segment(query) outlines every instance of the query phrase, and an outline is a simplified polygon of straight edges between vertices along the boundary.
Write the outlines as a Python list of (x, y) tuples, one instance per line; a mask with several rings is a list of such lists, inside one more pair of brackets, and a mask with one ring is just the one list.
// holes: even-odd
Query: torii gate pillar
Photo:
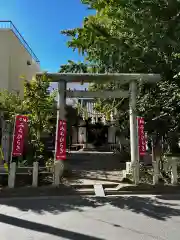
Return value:
[(66, 120), (65, 117), (66, 98), (66, 81), (59, 81), (58, 84), (58, 93), (57, 110), (57, 116), (56, 133), (55, 151), (54, 168), (54, 184), (55, 186), (59, 186), (60, 182), (60, 177), (62, 177), (62, 173), (63, 175), (65, 161), (63, 160), (57, 160), (56, 157), (56, 153), (58, 137), (58, 132), (59, 120)]
[(129, 84), (129, 90), (130, 94), (129, 101), (129, 110), (130, 128), (130, 142), (131, 160), (131, 166), (134, 183), (137, 184), (139, 183), (139, 166), (138, 147), (138, 143), (137, 124), (137, 117), (136, 106), (137, 88), (137, 84), (135, 80), (132, 80)]

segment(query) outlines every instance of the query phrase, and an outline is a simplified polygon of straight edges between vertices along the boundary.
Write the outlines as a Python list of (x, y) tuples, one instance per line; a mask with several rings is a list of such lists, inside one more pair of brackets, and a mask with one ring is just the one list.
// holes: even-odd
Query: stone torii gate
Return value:
[[(65, 112), (66, 98), (85, 98), (83, 97), (90, 98), (129, 98), (129, 107), (130, 129), (130, 141), (131, 161), (131, 165), (134, 183), (138, 185), (139, 177), (138, 147), (137, 126), (136, 101), (137, 91), (137, 82), (150, 83), (154, 83), (160, 80), (160, 74), (144, 74), (134, 73), (130, 74), (126, 73), (104, 74), (97, 74), (75, 73), (37, 73), (36, 77), (40, 77), (45, 74), (49, 78), (51, 82), (58, 82), (58, 97), (57, 120), (57, 125), (56, 129), (58, 129), (58, 125), (59, 119), (65, 120)], [(113, 82), (118, 85), (118, 89), (113, 91), (101, 91), (95, 92), (89, 91), (73, 90), (67, 90), (67, 83), (95, 83), (99, 84), (109, 82)], [(61, 170), (62, 162), (55, 159), (55, 172), (57, 173), (55, 179), (55, 185), (59, 186), (59, 177), (62, 171)], [(129, 84), (129, 91), (120, 90), (124, 84)], [(56, 144), (57, 142), (57, 130), (56, 132)]]

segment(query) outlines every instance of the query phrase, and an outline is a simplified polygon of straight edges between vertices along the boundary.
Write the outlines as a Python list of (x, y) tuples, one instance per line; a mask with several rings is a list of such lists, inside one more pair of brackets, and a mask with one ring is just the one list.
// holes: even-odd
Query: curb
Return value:
[(65, 199), (69, 198), (70, 199), (76, 199), (80, 197), (89, 198), (98, 198), (96, 199), (105, 198), (117, 198), (123, 196), (150, 196), (148, 195), (157, 196), (163, 195), (174, 196), (179, 196), (180, 199), (180, 192), (178, 193), (169, 193), (169, 194), (164, 193), (162, 194), (152, 193), (142, 192), (144, 193), (126, 192), (122, 192), (117, 194), (106, 195), (105, 197), (101, 197), (93, 195), (88, 195), (90, 194), (84, 195), (77, 195), (79, 194), (74, 195), (70, 195), (52, 196), (36, 196), (32, 197), (28, 196), (24, 197), (4, 197), (0, 198), (0, 203), (1, 205), (4, 201), (6, 202), (11, 201), (26, 200), (30, 201), (31, 200), (52, 200)]
[[(54, 197), (54, 198), (65, 197), (81, 197), (86, 196), (97, 197), (95, 194), (94, 185), (90, 184), (91, 185), (63, 185), (63, 184), (58, 187), (47, 186), (47, 187), (44, 186), (35, 188), (31, 187), (16, 188), (12, 189), (5, 188), (0, 191), (0, 199), (12, 199), (27, 198), (32, 199), (37, 198), (48, 199)], [(175, 186), (171, 186), (167, 185), (164, 186), (160, 185), (155, 186), (151, 185), (139, 185), (137, 186), (129, 184), (122, 184), (121, 186), (117, 184), (111, 184), (115, 187), (110, 187), (111, 185), (102, 184), (104, 191), (106, 197), (110, 196), (133, 195), (176, 195), (180, 195), (180, 185)]]
[(105, 191), (106, 195), (106, 196), (117, 195), (180, 195), (180, 191), (116, 191), (118, 192), (111, 191), (109, 192)]
[[(46, 193), (46, 192), (38, 194), (30, 194), (28, 195), (20, 193), (14, 194), (8, 193), (10, 194), (0, 194), (0, 201), (3, 200), (9, 200), (14, 199), (12, 200), (25, 199), (43, 199), (41, 200), (51, 199), (66, 198), (93, 197), (98, 198), (98, 196), (96, 196), (94, 191), (85, 191), (87, 190), (79, 192), (77, 191), (70, 193), (63, 192), (57, 193)], [(180, 190), (178, 191), (160, 191), (156, 190), (152, 191), (128, 191), (106, 191), (105, 189), (105, 197), (112, 197), (130, 195), (179, 195), (180, 197)]]
[(148, 196), (150, 195), (155, 196), (166, 195), (170, 196), (171, 195), (175, 196), (179, 196), (180, 199), (180, 192), (178, 193), (159, 193), (141, 192), (136, 192), (138, 193), (133, 192), (129, 192), (125, 191), (127, 192), (122, 192), (115, 194), (109, 194), (104, 196), (106, 197), (101, 197), (93, 195), (87, 194), (66, 195), (52, 196), (45, 196), (47, 195), (41, 196), (24, 196), (14, 197), (16, 196), (8, 197), (0, 197), (0, 204), (5, 201), (9, 201), (28, 200), (52, 200), (65, 199), (69, 198), (70, 199), (75, 199), (80, 197), (89, 198), (112, 198), (124, 196), (134, 196), (138, 195), (143, 196)]

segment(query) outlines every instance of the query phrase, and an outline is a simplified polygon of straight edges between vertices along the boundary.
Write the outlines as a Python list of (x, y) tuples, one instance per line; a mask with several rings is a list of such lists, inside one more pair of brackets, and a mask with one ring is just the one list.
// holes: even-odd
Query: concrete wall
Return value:
[[(23, 82), (21, 78), (21, 76), (25, 76), (25, 77), (29, 82), (35, 74), (35, 73), (40, 71), (40, 67), (38, 63), (34, 61), (32, 57), (28, 52), (23, 45), (16, 36), (12, 30), (6, 29), (0, 29), (0, 89), (7, 89), (7, 90), (12, 92), (14, 91), (19, 92), (22, 97), (23, 95)], [(28, 60), (32, 64), (30, 65), (27, 64)]]
[(10, 51), (9, 47), (10, 43), (8, 36), (8, 32), (3, 30), (2, 32), (0, 29), (0, 89), (9, 89), (9, 63), (10, 55), (9, 51)]

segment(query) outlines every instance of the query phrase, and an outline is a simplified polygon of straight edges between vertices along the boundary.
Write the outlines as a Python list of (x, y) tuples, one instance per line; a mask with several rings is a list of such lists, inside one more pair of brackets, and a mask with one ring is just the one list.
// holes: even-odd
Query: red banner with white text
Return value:
[(138, 142), (139, 154), (140, 156), (144, 156), (146, 153), (146, 139), (144, 129), (145, 122), (143, 117), (137, 117), (138, 131)]
[(12, 156), (15, 157), (21, 156), (23, 155), (23, 151), (24, 147), (25, 137), (27, 133), (28, 127), (28, 117), (23, 115), (17, 115), (15, 119), (14, 134), (13, 139), (13, 143)]
[(65, 160), (66, 158), (66, 141), (67, 129), (67, 125), (65, 120), (59, 120), (58, 125), (57, 137), (56, 140), (57, 138), (56, 147), (56, 160)]

